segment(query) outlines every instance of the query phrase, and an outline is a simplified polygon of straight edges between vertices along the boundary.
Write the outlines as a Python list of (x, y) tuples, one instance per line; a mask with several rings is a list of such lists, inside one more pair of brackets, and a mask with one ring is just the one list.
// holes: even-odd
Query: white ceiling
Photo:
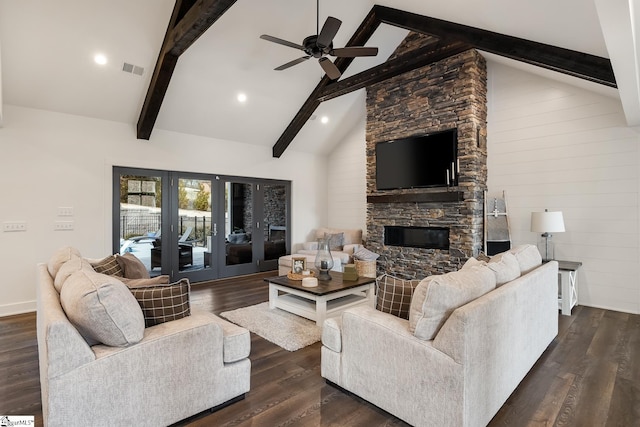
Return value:
[[(136, 124), (173, 6), (174, 0), (0, 0), (0, 25), (2, 101), (9, 104)], [(323, 75), (315, 59), (278, 73), (273, 68), (300, 56), (302, 52), (259, 39), (264, 33), (299, 43), (307, 36), (316, 32), (316, 4), (314, 0), (238, 0), (217, 22), (180, 57), (154, 128), (272, 147)], [(608, 23), (606, 43), (594, 0), (531, 0), (525, 1), (497, 0), (388, 0), (378, 4), (605, 57), (611, 57), (617, 77), (625, 75), (625, 81), (638, 82), (637, 50), (633, 30), (634, 16), (619, 25)], [(331, 121), (325, 126), (318, 120), (310, 120), (291, 144), (290, 149), (326, 153), (347, 133), (364, 110), (363, 90), (322, 104), (314, 114), (318, 117), (327, 115)], [(338, 47), (345, 45), (375, 2), (367, 0), (320, 0), (320, 24), (331, 14), (344, 22), (333, 43)], [(408, 32), (382, 24), (367, 45), (380, 47), (380, 54), (374, 58), (359, 58), (351, 65), (345, 77), (385, 61)], [(606, 44), (631, 34), (631, 41), (612, 56)], [(123, 61), (145, 67), (143, 77), (122, 72)], [(103, 52), (110, 60), (106, 66), (97, 66), (92, 59), (96, 52)], [(631, 14), (630, 0), (605, 0), (619, 4), (618, 10)], [(237, 103), (237, 92), (245, 92), (249, 100), (244, 104)], [(637, 94), (627, 97), (627, 103), (640, 104)], [(625, 29), (619, 35), (617, 27)]]

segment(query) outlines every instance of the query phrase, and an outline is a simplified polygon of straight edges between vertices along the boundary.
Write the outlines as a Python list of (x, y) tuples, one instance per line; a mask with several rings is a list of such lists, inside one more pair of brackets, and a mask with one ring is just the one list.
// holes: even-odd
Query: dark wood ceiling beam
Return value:
[(441, 42), (435, 46), (427, 46), (410, 52), (402, 56), (366, 70), (343, 80), (329, 84), (320, 93), (317, 100), (320, 102), (324, 102), (402, 74), (433, 63), (473, 48), (467, 44), (459, 42), (447, 43)]
[(318, 86), (317, 86), (289, 124), (283, 133), (272, 148), (272, 157), (279, 158), (312, 115), (319, 105), (321, 103), (316, 100), (317, 95), (324, 86), (322, 81), (329, 78), (324, 77)]
[(611, 87), (616, 87), (615, 75), (609, 59), (537, 42), (441, 20), (387, 7), (376, 5), (374, 9), (377, 17), (384, 23), (450, 40), (457, 40), (471, 45), (477, 49), (584, 79)]
[(177, 0), (172, 14), (154, 70), (137, 125), (137, 138), (142, 139), (149, 139), (158, 115), (179, 56), (191, 45), (238, 0)]
[(238, 0), (198, 0), (193, 5), (173, 29), (169, 43), (166, 48), (173, 54), (177, 56), (181, 55), (188, 48)]
[[(321, 80), (302, 106), (294, 118), (274, 145), (272, 149), (273, 157), (279, 158), (284, 152), (320, 104), (317, 98), (324, 88), (330, 83), (330, 79), (325, 75)], [(375, 16), (374, 7), (368, 14), (349, 41), (345, 46), (361, 46), (365, 44), (377, 28), (380, 22)], [(353, 58), (337, 58), (334, 62), (342, 74), (353, 61)]]

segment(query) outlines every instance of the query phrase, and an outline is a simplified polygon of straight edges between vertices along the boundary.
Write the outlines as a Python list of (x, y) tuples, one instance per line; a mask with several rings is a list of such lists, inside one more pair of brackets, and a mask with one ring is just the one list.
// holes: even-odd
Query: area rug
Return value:
[(221, 316), (234, 323), (241, 326), (288, 351), (295, 351), (319, 341), (321, 337), (321, 328), (317, 326), (315, 322), (282, 310), (269, 308), (269, 302), (263, 303), (234, 310), (221, 313)]

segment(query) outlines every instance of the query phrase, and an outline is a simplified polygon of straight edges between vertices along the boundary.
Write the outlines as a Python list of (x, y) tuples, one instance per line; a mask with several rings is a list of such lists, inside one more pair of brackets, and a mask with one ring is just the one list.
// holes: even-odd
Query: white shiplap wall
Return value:
[(351, 131), (336, 147), (329, 155), (328, 164), (328, 180), (327, 184), (328, 198), (328, 226), (339, 228), (351, 228), (362, 229), (366, 235), (366, 159), (365, 128), (364, 105), (361, 120), (355, 123)]
[(513, 244), (535, 243), (539, 237), (530, 231), (530, 215), (532, 211), (559, 210), (564, 214), (566, 232), (554, 234), (556, 259), (583, 261), (578, 277), (579, 304), (640, 314), (640, 288), (639, 255), (640, 239), (638, 199), (639, 193), (639, 136), (636, 130), (627, 126), (620, 101), (570, 84), (562, 83), (489, 61), (488, 66), (488, 188), (490, 194), (506, 193), (511, 223)]

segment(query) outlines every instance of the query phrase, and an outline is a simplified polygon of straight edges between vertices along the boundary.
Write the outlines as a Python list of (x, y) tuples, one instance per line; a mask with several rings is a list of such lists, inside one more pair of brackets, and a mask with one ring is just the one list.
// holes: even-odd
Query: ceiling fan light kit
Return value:
[[(342, 23), (339, 19), (329, 16), (324, 23), (322, 28), (317, 34), (306, 37), (303, 41), (301, 45), (276, 37), (264, 34), (259, 38), (275, 43), (303, 51), (307, 55), (293, 60), (275, 68), (276, 71), (282, 71), (305, 61), (313, 57), (317, 59), (320, 65), (326, 74), (330, 79), (335, 80), (341, 76), (341, 72), (327, 56), (344, 57), (353, 57), (376, 56), (378, 52), (378, 47), (373, 47), (353, 46), (333, 49), (333, 39), (337, 33)], [(318, 24), (319, 22), (319, 11), (318, 13)]]

